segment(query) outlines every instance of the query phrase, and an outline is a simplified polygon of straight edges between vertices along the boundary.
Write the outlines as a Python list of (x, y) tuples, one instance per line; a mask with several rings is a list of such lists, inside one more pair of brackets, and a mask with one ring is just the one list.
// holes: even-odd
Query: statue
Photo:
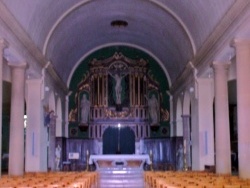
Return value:
[(55, 151), (55, 162), (56, 170), (57, 170), (61, 169), (59, 168), (61, 157), (61, 148), (59, 144), (58, 144)]
[(83, 94), (81, 102), (81, 122), (82, 124), (86, 124), (88, 123), (88, 119), (90, 108), (90, 103), (86, 96), (86, 94)]
[(46, 113), (45, 116), (44, 121), (44, 125), (48, 127), (52, 124), (55, 124), (55, 121), (57, 117), (55, 114), (54, 110), (49, 111), (48, 107), (45, 112)]
[(184, 158), (184, 152), (182, 144), (180, 144), (178, 149), (176, 153), (177, 165), (177, 170), (183, 170), (184, 164), (183, 160), (184, 160), (183, 156)]
[(121, 83), (123, 78), (125, 75), (124, 76), (120, 76), (117, 74), (114, 75), (114, 77), (111, 73), (110, 75), (115, 79), (116, 83), (115, 88), (116, 100), (116, 104), (119, 104), (117, 105), (121, 104), (121, 99), (122, 87)]
[(149, 98), (146, 96), (145, 97), (148, 101), (149, 110), (149, 114), (151, 119), (151, 125), (157, 125), (159, 122), (158, 113), (159, 115), (159, 106), (157, 98), (156, 97), (154, 93), (151, 97), (152, 98), (147, 99)]
[(50, 124), (54, 124), (55, 125), (56, 124), (56, 120), (57, 116), (55, 114), (54, 110), (51, 110), (49, 114), (50, 118)]
[(71, 109), (71, 111), (70, 111), (68, 119), (69, 119), (69, 122), (75, 122), (76, 120), (77, 109)]

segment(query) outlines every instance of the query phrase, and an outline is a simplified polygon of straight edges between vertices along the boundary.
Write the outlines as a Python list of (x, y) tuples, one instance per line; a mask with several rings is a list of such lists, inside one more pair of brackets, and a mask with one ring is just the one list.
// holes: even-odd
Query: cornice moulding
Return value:
[[(191, 61), (192, 61), (194, 65), (199, 71), (198, 76), (206, 69), (220, 52), (226, 47), (230, 46), (230, 44), (235, 35), (234, 35), (239, 27), (244, 21), (244, 16), (249, 10), (250, 5), (250, 1), (236, 1), (233, 5), (228, 11), (226, 15), (225, 15), (206, 41), (205, 42), (197, 53)], [(183, 86), (181, 85), (187, 85), (190, 79), (187, 77), (193, 77), (191, 70), (186, 66), (182, 73), (173, 84), (171, 88), (171, 92), (173, 92), (178, 88)]]
[[(16, 38), (23, 48), (27, 49), (27, 50), (32, 57), (39, 63), (41, 67), (44, 67), (46, 64), (48, 60), (44, 57), (40, 51), (33, 42), (29, 36), (19, 23), (2, 2), (0, 2), (0, 18), (7, 27), (6, 27), (11, 34), (16, 37)], [(53, 68), (50, 68), (48, 71), (51, 76), (58, 84), (63, 90), (63, 91), (67, 92), (68, 90), (67, 86), (66, 85), (61, 79)]]

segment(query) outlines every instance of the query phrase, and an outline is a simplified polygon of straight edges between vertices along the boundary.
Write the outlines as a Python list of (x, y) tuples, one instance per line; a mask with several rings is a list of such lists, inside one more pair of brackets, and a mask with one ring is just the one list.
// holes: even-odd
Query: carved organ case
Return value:
[[(112, 57), (101, 60), (93, 59), (89, 64), (89, 72), (83, 76), (82, 80), (78, 85), (76, 101), (77, 107), (77, 120), (79, 123), (79, 127), (89, 131), (89, 137), (101, 140), (105, 129), (112, 125), (117, 127), (118, 123), (124, 126), (129, 126), (134, 131), (136, 139), (145, 138), (150, 136), (150, 126), (152, 126), (152, 119), (149, 108), (150, 98), (153, 94), (156, 100), (159, 110), (153, 111), (156, 118), (160, 122), (160, 105), (159, 84), (148, 75), (148, 62), (142, 59), (131, 59), (120, 53), (115, 53)], [(87, 123), (82, 123), (82, 119), (84, 115), (82, 112), (83, 107), (82, 102), (83, 95), (87, 96), (90, 105)]]

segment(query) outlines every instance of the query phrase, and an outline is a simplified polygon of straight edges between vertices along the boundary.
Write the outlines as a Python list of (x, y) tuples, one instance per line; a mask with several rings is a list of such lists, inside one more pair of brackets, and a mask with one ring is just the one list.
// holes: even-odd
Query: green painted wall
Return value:
[[(130, 47), (124, 46), (113, 46), (109, 47), (105, 47), (94, 52), (85, 58), (79, 65), (73, 74), (72, 78), (70, 82), (69, 88), (72, 93), (69, 99), (69, 110), (75, 107), (74, 102), (74, 97), (77, 89), (77, 85), (81, 80), (83, 76), (88, 70), (88, 63), (94, 59), (105, 59), (112, 56), (116, 52), (120, 52), (124, 55), (132, 59), (143, 59), (149, 62), (149, 67), (150, 73), (160, 84), (160, 91), (162, 95), (163, 100), (160, 106), (169, 111), (169, 97), (166, 93), (167, 90), (169, 90), (169, 84), (166, 76), (164, 72), (156, 61), (156, 60), (146, 53), (138, 49)], [(151, 137), (157, 138), (162, 137), (168, 137), (170, 134), (170, 126), (169, 122), (161, 122), (160, 128), (156, 131), (151, 131)], [(88, 138), (88, 132), (84, 131), (77, 130), (78, 124), (76, 123), (69, 123), (69, 131), (77, 131), (74, 137), (81, 138)], [(75, 129), (71, 129), (74, 127)]]

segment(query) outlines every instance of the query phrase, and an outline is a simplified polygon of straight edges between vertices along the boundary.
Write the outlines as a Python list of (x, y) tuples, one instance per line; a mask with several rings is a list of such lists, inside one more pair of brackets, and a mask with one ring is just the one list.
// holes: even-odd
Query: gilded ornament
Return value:
[(164, 110), (162, 107), (160, 111), (161, 111), (161, 120), (165, 122), (168, 121), (169, 121), (169, 113), (167, 109)]

